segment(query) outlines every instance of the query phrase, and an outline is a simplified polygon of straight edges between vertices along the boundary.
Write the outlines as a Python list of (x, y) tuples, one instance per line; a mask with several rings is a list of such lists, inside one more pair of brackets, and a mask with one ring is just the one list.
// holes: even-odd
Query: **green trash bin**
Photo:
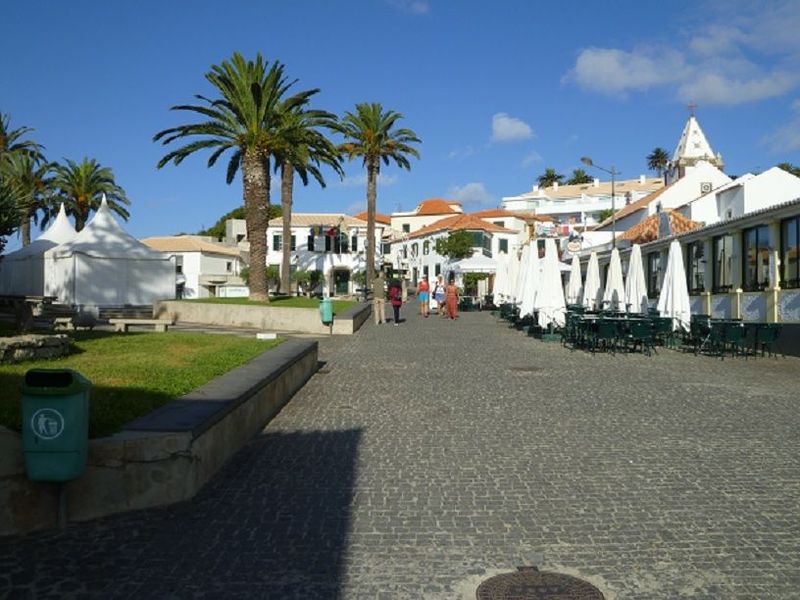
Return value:
[(324, 324), (329, 324), (333, 322), (332, 300), (329, 298), (322, 298), (320, 301), (320, 305), (319, 307), (321, 319)]
[(70, 369), (31, 369), (26, 374), (22, 389), (22, 426), (24, 459), (28, 478), (33, 481), (50, 482), (64, 482), (78, 478), (85, 470), (88, 445), (89, 397), (91, 382), (78, 372)]

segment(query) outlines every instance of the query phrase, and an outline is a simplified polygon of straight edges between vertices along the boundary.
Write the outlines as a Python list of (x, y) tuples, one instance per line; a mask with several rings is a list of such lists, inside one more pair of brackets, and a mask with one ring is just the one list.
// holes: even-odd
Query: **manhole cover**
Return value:
[(604, 600), (604, 595), (595, 587), (587, 582), (572, 576), (552, 572), (540, 571), (534, 567), (520, 567), (517, 572), (501, 574), (491, 578), (481, 583), (477, 590), (476, 595), (477, 600)]

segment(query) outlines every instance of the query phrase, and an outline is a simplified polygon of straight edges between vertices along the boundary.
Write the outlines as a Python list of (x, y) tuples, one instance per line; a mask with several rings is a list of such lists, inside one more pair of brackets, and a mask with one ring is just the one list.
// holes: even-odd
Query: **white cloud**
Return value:
[[(361, 175), (347, 176), (342, 181), (337, 181), (336, 185), (342, 187), (365, 187), (367, 183), (367, 178), (366, 174), (359, 174)], [(399, 176), (395, 174), (391, 175), (385, 175), (379, 172), (377, 184), (380, 186), (390, 186), (395, 184), (399, 181)]]
[(794, 115), (786, 124), (762, 138), (761, 143), (769, 147), (772, 152), (776, 153), (780, 153), (800, 151), (800, 99), (796, 99), (791, 105)]
[(448, 154), (448, 158), (451, 159), (459, 160), (467, 158), (477, 153), (473, 146), (467, 146), (463, 148), (458, 148), (453, 150)]
[(532, 150), (524, 157), (521, 163), (521, 167), (527, 167), (539, 162), (543, 160), (541, 155), (536, 151)]
[(663, 53), (648, 47), (628, 52), (616, 49), (590, 48), (581, 51), (574, 67), (562, 80), (566, 82), (573, 81), (586, 90), (614, 96), (623, 96), (632, 91), (642, 91), (674, 80), (681, 69), (683, 60), (679, 53), (674, 51)]
[(790, 91), (800, 84), (800, 37), (796, 33), (800, 28), (800, 11), (795, 0), (787, 0), (755, 5), (736, 1), (721, 3), (718, 13), (707, 12), (705, 25), (686, 32), (688, 39), (676, 39), (674, 44), (639, 46), (631, 49), (591, 47), (579, 51), (574, 67), (562, 77), (562, 83), (574, 84), (587, 91), (610, 96), (626, 97), (630, 94), (658, 88), (670, 90), (681, 100), (694, 100), (702, 104), (740, 104), (778, 97)]
[(465, 204), (472, 204), (487, 205), (494, 204), (495, 198), (485, 188), (484, 184), (479, 182), (473, 182), (460, 186), (453, 186), (448, 190), (447, 195)]
[(528, 139), (533, 137), (533, 132), (530, 126), (519, 118), (512, 117), (505, 113), (498, 113), (492, 116), (492, 132), (491, 141), (496, 142), (507, 142)]
[(425, 0), (386, 0), (389, 4), (407, 13), (415, 15), (422, 15), (430, 13), (430, 4)]

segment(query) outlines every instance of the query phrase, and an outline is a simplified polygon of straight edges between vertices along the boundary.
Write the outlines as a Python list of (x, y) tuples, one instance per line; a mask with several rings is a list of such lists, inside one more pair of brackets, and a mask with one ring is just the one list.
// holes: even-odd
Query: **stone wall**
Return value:
[[(319, 309), (312, 309), (259, 306), (178, 301), (161, 301), (154, 306), (154, 318), (170, 318), (177, 322), (197, 323), (220, 326), (258, 328), (268, 331), (285, 332), (298, 332), (325, 335), (331, 332), (330, 328), (321, 322)], [(371, 313), (371, 303), (361, 303), (352, 308), (335, 315), (332, 334), (351, 335), (356, 331)]]
[(0, 338), (0, 362), (5, 364), (31, 360), (55, 358), (65, 356), (69, 353), (70, 339), (67, 335), (61, 334), (48, 335), (28, 334), (19, 336), (6, 338)]
[[(317, 369), (317, 341), (288, 340), (242, 366), (146, 416), (129, 423), (122, 432), (109, 437), (90, 440), (86, 473), (80, 478), (65, 485), (68, 520), (80, 521), (120, 512), (168, 504), (191, 498), (209, 481), (225, 462), (268, 422)], [(56, 484), (34, 483), (26, 479), (20, 435), (0, 426), (0, 536), (56, 527), (58, 511), (58, 489)]]

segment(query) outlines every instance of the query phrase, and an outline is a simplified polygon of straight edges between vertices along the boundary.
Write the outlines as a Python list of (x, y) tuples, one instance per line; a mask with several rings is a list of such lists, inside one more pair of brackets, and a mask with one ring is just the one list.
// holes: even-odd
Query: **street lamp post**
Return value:
[(611, 175), (612, 190), (612, 248), (616, 248), (616, 226), (615, 203), (615, 177), (620, 174), (613, 165), (608, 169), (595, 164), (590, 157), (584, 156), (579, 160), (584, 164), (590, 167), (594, 167)]

